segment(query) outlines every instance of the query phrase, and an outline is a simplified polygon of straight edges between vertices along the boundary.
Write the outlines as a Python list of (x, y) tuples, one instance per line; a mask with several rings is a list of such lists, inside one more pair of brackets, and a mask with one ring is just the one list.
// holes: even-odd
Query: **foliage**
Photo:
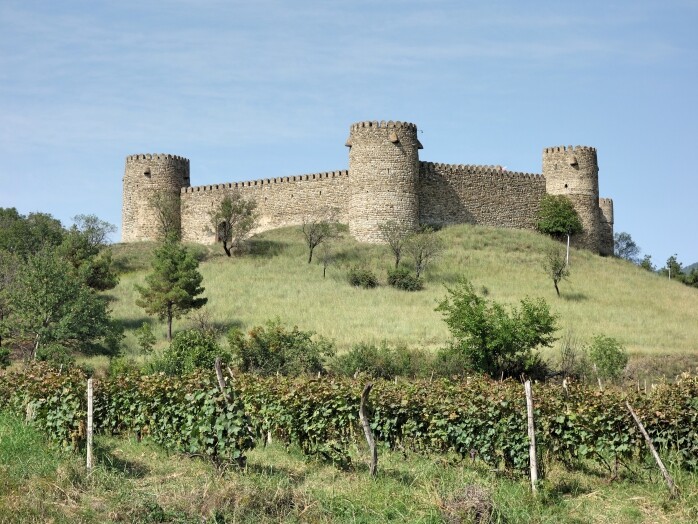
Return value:
[(440, 256), (444, 249), (444, 244), (431, 227), (426, 227), (415, 233), (411, 233), (406, 240), (404, 247), (405, 252), (412, 258), (417, 278)]
[(240, 252), (243, 242), (259, 221), (256, 213), (257, 203), (253, 198), (245, 199), (240, 191), (234, 191), (224, 197), (216, 209), (210, 212), (210, 216), (213, 228), (216, 233), (216, 239), (221, 242), (227, 257), (231, 256), (233, 251)]
[(640, 267), (646, 270), (651, 272), (655, 272), (656, 271), (656, 267), (654, 265), (651, 260), (651, 255), (645, 255), (641, 262), (639, 263)]
[(639, 260), (638, 257), (640, 252), (640, 248), (633, 240), (630, 234), (626, 232), (618, 232), (614, 234), (614, 254), (616, 257), (624, 259), (637, 264)]
[(404, 268), (388, 269), (388, 284), (395, 288), (407, 291), (417, 291), (423, 288), (421, 279), (417, 276), (411, 274), (410, 271)]
[(351, 376), (357, 373), (361, 373), (375, 378), (392, 379), (399, 376), (404, 377), (415, 377), (429, 375), (429, 370), (434, 367), (429, 356), (425, 351), (411, 350), (401, 346), (392, 349), (385, 342), (378, 346), (371, 344), (363, 343), (354, 345), (349, 351), (335, 357), (331, 363), (331, 368), (335, 373), (346, 376)]
[(63, 241), (64, 230), (60, 222), (49, 214), (43, 213), (31, 213), (26, 216), (19, 214), (15, 208), (0, 208), (0, 251), (4, 251), (25, 259), (41, 250), (59, 245)]
[(0, 347), (0, 369), (3, 369), (9, 366), (11, 362), (10, 359), (10, 350), (4, 347)]
[(160, 239), (166, 239), (179, 240), (181, 236), (181, 202), (179, 194), (166, 191), (160, 191), (153, 194), (149, 199), (149, 203), (153, 210), (159, 227)]
[(580, 218), (569, 198), (563, 195), (551, 195), (547, 194), (541, 199), (540, 208), (537, 217), (536, 228), (542, 233), (551, 235), (556, 238), (560, 238), (566, 235), (573, 235), (583, 232), (583, 227)]
[(151, 324), (148, 322), (143, 322), (140, 327), (136, 329), (134, 333), (138, 342), (139, 347), (143, 353), (150, 353), (152, 350), (156, 342), (156, 338), (153, 332)]
[(564, 279), (569, 277), (569, 267), (566, 262), (564, 253), (560, 249), (553, 248), (548, 252), (545, 264), (545, 269), (548, 275), (552, 279), (558, 298), (560, 294), (558, 283)]
[(532, 374), (541, 371), (542, 362), (534, 350), (539, 347), (549, 346), (555, 341), (556, 317), (550, 313), (548, 305), (542, 299), (536, 300), (526, 299), (522, 300), (520, 309), (512, 307), (509, 314), (501, 304), (478, 296), (469, 280), (461, 278), (456, 287), (447, 288), (448, 294), (440, 303), (436, 309), (442, 313), (456, 344), (466, 356), (472, 369), (485, 373), (493, 377), (517, 377), (521, 374)]
[(559, 366), (559, 370), (563, 377), (570, 377), (579, 380), (586, 378), (590, 375), (591, 366), (586, 349), (581, 343), (579, 339), (570, 332), (567, 332), (560, 341)]
[(667, 260), (665, 267), (659, 271), (661, 275), (668, 276), (668, 278), (677, 280), (683, 283), (684, 275), (682, 265), (677, 259), (676, 255), (671, 255)]
[(395, 259), (395, 269), (398, 270), (402, 256), (402, 252), (410, 232), (404, 226), (393, 220), (391, 220), (379, 225), (379, 233), (382, 240), (387, 244)]
[(230, 362), (230, 356), (223, 353), (213, 334), (198, 330), (192, 329), (182, 331), (177, 333), (163, 355), (164, 371), (172, 375), (182, 375), (198, 369), (213, 369), (217, 357), (223, 358), (224, 362)]
[(348, 280), (351, 285), (355, 287), (360, 287), (368, 289), (374, 288), (378, 286), (378, 280), (375, 274), (370, 269), (359, 266), (351, 266), (348, 272)]
[(303, 217), (301, 230), (308, 250), (308, 263), (312, 262), (313, 253), (315, 248), (321, 244), (329, 241), (339, 235), (340, 230), (336, 220), (336, 210), (332, 209), (324, 209), (313, 215), (307, 215)]
[(186, 248), (173, 239), (168, 239), (155, 250), (151, 273), (145, 279), (146, 286), (135, 286), (141, 297), (135, 303), (145, 309), (148, 314), (157, 316), (162, 320), (166, 319), (168, 324), (168, 340), (172, 340), (172, 320), (179, 317), (193, 309), (197, 309), (206, 304), (208, 298), (196, 297), (203, 293), (204, 289), (201, 285), (203, 278), (198, 271), (198, 262)]
[(241, 371), (248, 371), (264, 375), (272, 375), (277, 374), (294, 376), (306, 373), (316, 373), (325, 371), (323, 359), (333, 356), (335, 351), (334, 344), (330, 341), (322, 337), (314, 337), (313, 331), (302, 331), (296, 326), (290, 329), (281, 324), (279, 319), (267, 321), (266, 326), (258, 326), (249, 331), (247, 338), (239, 329), (233, 329), (228, 332), (227, 339), (233, 355)]
[(597, 335), (593, 340), (588, 349), (589, 358), (596, 367), (597, 374), (602, 378), (611, 379), (618, 379), (621, 375), (628, 362), (628, 356), (626, 351), (619, 341), (611, 337), (601, 335)]
[(8, 294), (8, 300), (12, 308), (12, 316), (4, 320), (5, 327), (9, 331), (15, 343), (25, 348), (32, 358), (36, 358), (42, 346), (54, 344), (65, 348), (84, 352), (97, 349), (104, 344), (117, 327), (110, 320), (105, 298), (86, 286), (80, 279), (76, 279), (70, 264), (58, 256), (54, 251), (44, 250), (30, 257), (18, 272), (15, 281)]

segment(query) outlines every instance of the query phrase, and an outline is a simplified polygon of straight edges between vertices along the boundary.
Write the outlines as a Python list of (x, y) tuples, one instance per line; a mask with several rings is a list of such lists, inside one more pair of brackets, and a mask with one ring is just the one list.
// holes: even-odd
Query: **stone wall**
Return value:
[(466, 223), (502, 227), (529, 229), (534, 228), (541, 198), (545, 193), (545, 179), (540, 175), (506, 171), (500, 167), (490, 166), (454, 165), (425, 162), (421, 162), (419, 181), (420, 223), (438, 226)]
[(278, 178), (264, 179), (253, 181), (190, 187), (183, 189), (181, 193), (182, 203), (182, 237), (184, 241), (209, 244), (215, 241), (210, 215), (226, 194), (237, 190), (247, 199), (254, 198), (257, 203), (257, 211), (260, 218), (258, 227), (254, 232), (258, 232), (285, 226), (302, 224), (304, 217), (315, 217), (329, 210), (335, 210), (337, 222), (348, 223), (347, 211), (349, 196), (349, 175), (347, 170)]

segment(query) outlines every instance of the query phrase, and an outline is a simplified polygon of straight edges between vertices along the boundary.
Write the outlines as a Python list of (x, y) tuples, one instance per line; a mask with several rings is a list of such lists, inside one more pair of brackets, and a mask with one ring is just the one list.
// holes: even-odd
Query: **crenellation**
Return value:
[(256, 200), (260, 219), (257, 231), (302, 223), (304, 219), (323, 210), (332, 210), (338, 221), (348, 224), (351, 234), (361, 241), (380, 242), (379, 225), (392, 219), (410, 231), (424, 224), (437, 226), (461, 223), (479, 224), (497, 227), (534, 228), (541, 199), (546, 194), (563, 194), (570, 198), (581, 217), (586, 231), (575, 240), (577, 245), (604, 254), (613, 253), (613, 200), (599, 197), (597, 149), (589, 146), (556, 146), (543, 148), (543, 174), (511, 171), (497, 165), (450, 164), (420, 161), (417, 125), (408, 122), (380, 120), (356, 122), (350, 126), (350, 134), (345, 145), (349, 147), (349, 169), (195, 186), (190, 185), (190, 161), (182, 156), (160, 153), (135, 154), (126, 157), (122, 219), (122, 238), (124, 242), (154, 239), (160, 236), (152, 205), (152, 197), (157, 193), (170, 193), (180, 200), (181, 237), (187, 241), (209, 243), (216, 241), (209, 215), (225, 196), (235, 192)]

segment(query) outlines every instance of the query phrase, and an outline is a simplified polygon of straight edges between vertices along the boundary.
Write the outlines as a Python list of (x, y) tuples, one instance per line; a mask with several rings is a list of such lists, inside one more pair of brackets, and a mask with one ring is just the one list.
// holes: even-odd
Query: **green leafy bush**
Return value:
[(415, 275), (411, 274), (409, 270), (404, 268), (388, 269), (388, 284), (395, 288), (407, 291), (417, 291), (423, 288), (421, 279)]
[(589, 357), (596, 367), (598, 375), (602, 378), (614, 380), (619, 378), (628, 362), (628, 356), (624, 347), (614, 338), (602, 335), (597, 335), (588, 348)]
[(220, 357), (226, 361), (230, 361), (229, 353), (225, 353), (211, 334), (196, 330), (184, 330), (175, 335), (170, 345), (163, 353), (162, 361), (164, 366), (162, 370), (171, 375), (179, 375), (190, 372), (196, 369), (213, 369), (216, 357)]
[(355, 287), (360, 287), (368, 289), (378, 287), (378, 280), (375, 274), (371, 270), (357, 266), (353, 266), (349, 269), (348, 278), (350, 284)]
[(428, 376), (433, 368), (433, 359), (428, 353), (418, 350), (411, 350), (404, 347), (390, 348), (384, 343), (379, 346), (362, 343), (353, 346), (349, 351), (334, 358), (331, 364), (331, 368), (335, 373), (347, 376), (351, 376), (358, 372), (363, 373), (376, 378), (391, 379), (397, 376), (410, 377)]
[(141, 326), (135, 330), (135, 335), (138, 342), (140, 349), (145, 353), (150, 353), (152, 350), (156, 342), (156, 338), (153, 332), (151, 324), (148, 322), (143, 322)]
[(233, 329), (229, 331), (227, 337), (233, 357), (242, 371), (248, 371), (264, 375), (271, 375), (276, 374), (296, 376), (305, 373), (315, 373), (324, 371), (323, 359), (334, 355), (335, 351), (333, 342), (322, 337), (314, 337), (315, 333), (311, 331), (300, 331), (296, 325), (290, 329), (282, 325), (279, 319), (268, 321), (266, 326), (258, 326), (253, 328), (246, 337), (240, 329)]

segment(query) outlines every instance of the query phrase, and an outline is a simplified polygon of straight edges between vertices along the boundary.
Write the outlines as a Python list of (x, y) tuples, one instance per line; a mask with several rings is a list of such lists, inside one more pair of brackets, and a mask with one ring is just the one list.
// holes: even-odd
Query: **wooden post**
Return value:
[(676, 497), (677, 494), (677, 490), (673, 480), (658, 454), (652, 442), (650, 437), (639, 418), (627, 400), (626, 401), (626, 405), (635, 422), (640, 430), (668, 486), (672, 498)]
[(93, 462), (92, 450), (93, 446), (93, 379), (89, 378), (87, 382), (87, 429), (86, 462), (86, 467), (89, 472), (92, 468)]
[(537, 491), (538, 474), (537, 469), (537, 461), (535, 437), (534, 423), (533, 402), (531, 383), (529, 379), (525, 383), (525, 387), (527, 411), (527, 420), (529, 443), (530, 472), (532, 491), (535, 495)]
[(377, 472), (377, 464), (378, 458), (376, 445), (375, 441), (366, 412), (366, 405), (370, 391), (371, 391), (373, 384), (369, 382), (364, 388), (361, 397), (360, 408), (359, 412), (360, 420), (362, 424), (364, 432), (371, 454), (370, 474), (375, 477)]
[(227, 393), (225, 389), (225, 383), (222, 371), (221, 361), (221, 357), (216, 357), (215, 364), (215, 368), (218, 384), (221, 391), (227, 404), (231, 402), (230, 398)]

